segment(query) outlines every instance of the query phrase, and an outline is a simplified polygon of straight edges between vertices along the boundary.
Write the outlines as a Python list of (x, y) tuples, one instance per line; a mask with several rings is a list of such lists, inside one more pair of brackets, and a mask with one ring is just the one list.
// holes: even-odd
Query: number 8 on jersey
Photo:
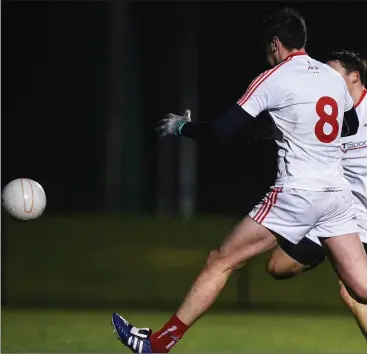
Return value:
[[(317, 101), (316, 106), (316, 112), (320, 119), (318, 121), (315, 126), (315, 132), (316, 136), (321, 142), (326, 143), (330, 143), (334, 141), (337, 137), (339, 132), (339, 124), (337, 120), (338, 116), (338, 105), (336, 101), (332, 98), (327, 96), (323, 96)], [(326, 122), (332, 127), (331, 133), (327, 134), (324, 131)], [(331, 112), (329, 113), (324, 110), (327, 106), (331, 107)]]

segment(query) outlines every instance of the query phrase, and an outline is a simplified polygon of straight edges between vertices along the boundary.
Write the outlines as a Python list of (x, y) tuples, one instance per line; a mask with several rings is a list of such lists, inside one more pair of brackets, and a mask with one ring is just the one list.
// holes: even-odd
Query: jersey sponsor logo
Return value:
[(309, 64), (308, 69), (308, 70), (313, 72), (314, 73), (319, 73), (319, 67), (317, 65), (313, 65)]
[(341, 143), (341, 150), (345, 153), (349, 150), (354, 150), (363, 148), (367, 148), (367, 140), (364, 141), (354, 142)]

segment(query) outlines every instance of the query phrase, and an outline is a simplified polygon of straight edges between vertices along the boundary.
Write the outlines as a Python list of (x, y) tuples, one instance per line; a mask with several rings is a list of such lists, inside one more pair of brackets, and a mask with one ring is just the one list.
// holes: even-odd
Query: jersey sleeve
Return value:
[(273, 75), (274, 69), (263, 72), (257, 77), (249, 86), (244, 94), (237, 102), (238, 105), (249, 114), (254, 117), (257, 117), (261, 112), (265, 111), (269, 111), (279, 107), (284, 95), (281, 94), (280, 89), (276, 75)]
[(345, 103), (344, 106), (344, 112), (346, 112), (352, 109), (353, 106), (354, 108), (354, 105), (352, 97), (350, 95), (345, 82), (343, 78), (344, 94), (344, 99)]

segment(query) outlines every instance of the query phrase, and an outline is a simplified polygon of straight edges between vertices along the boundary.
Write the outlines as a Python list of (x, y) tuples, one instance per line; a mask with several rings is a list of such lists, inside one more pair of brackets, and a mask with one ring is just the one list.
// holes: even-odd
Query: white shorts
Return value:
[(367, 226), (366, 228), (363, 226), (359, 224), (360, 225), (358, 225), (360, 229), (359, 232), (362, 242), (367, 244)]
[(351, 191), (349, 188), (339, 191), (322, 192), (301, 190), (290, 188), (272, 188), (262, 201), (252, 209), (249, 215), (253, 220), (285, 238), (296, 245), (306, 236), (313, 240), (319, 237), (333, 237), (351, 233), (359, 232)]
[[(367, 244), (367, 225), (359, 222), (358, 217), (357, 220), (358, 232), (362, 242), (366, 244)], [(317, 244), (321, 246), (322, 246), (320, 241), (318, 237), (316, 237), (312, 234), (308, 234), (304, 237), (306, 237)]]
[[(366, 244), (367, 244), (367, 230), (360, 225), (359, 225), (357, 220), (358, 231), (360, 237), (362, 242)], [(320, 241), (319, 238), (314, 235), (311, 233), (305, 235), (305, 237), (309, 239), (319, 245), (322, 246)]]

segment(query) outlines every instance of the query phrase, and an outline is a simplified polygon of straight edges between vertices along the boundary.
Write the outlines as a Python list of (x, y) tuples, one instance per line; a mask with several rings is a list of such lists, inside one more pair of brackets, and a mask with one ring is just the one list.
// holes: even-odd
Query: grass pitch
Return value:
[[(234, 353), (265, 354), (316, 354), (320, 353), (337, 354), (365, 354), (367, 350), (367, 344), (359, 332), (356, 325), (351, 317), (326, 315), (322, 316), (309, 315), (261, 314), (241, 312), (237, 313), (211, 313), (200, 320), (176, 347), (172, 353)], [(17, 310), (3, 309), (1, 332), (2, 337), (1, 352), (6, 353), (131, 353), (117, 341), (110, 324), (111, 311), (35, 310)], [(170, 317), (170, 313), (151, 312), (145, 313), (121, 310), (121, 314), (138, 326), (150, 326), (154, 329), (158, 328)]]

